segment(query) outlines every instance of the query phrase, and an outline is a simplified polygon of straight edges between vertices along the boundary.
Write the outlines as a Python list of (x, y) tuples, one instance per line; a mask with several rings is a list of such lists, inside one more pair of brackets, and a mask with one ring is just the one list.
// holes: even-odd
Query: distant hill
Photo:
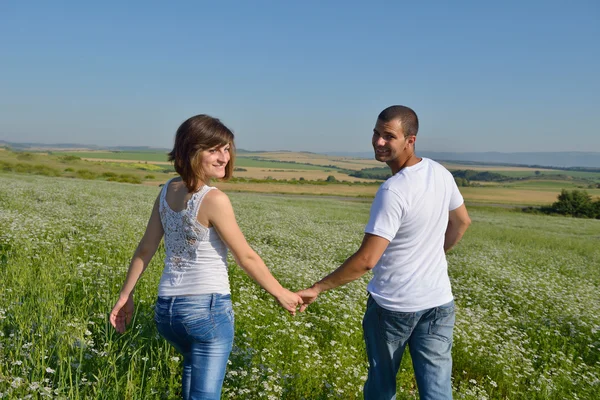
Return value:
[[(450, 161), (491, 164), (513, 165), (568, 168), (578, 167), (587, 168), (600, 168), (600, 152), (533, 152), (511, 153), (489, 152), (470, 152), (466, 153), (418, 151), (418, 155), (440, 161)], [(373, 159), (373, 152), (328, 152), (324, 154), (339, 156), (367, 158)]]

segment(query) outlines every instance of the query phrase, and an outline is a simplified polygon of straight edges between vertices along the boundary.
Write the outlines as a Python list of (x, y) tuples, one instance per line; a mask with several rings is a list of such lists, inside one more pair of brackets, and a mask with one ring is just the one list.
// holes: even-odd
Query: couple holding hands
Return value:
[(374, 199), (362, 244), (341, 266), (308, 289), (294, 293), (282, 287), (246, 240), (237, 223), (228, 195), (209, 185), (211, 179), (226, 180), (232, 176), (235, 158), (234, 135), (220, 120), (206, 115), (197, 115), (183, 122), (176, 132), (174, 146), (169, 156), (179, 176), (167, 182), (157, 197), (145, 232), (134, 254), (118, 300), (111, 312), (110, 321), (118, 332), (123, 333), (134, 312), (133, 293), (135, 285), (146, 268), (164, 236), (166, 256), (155, 308), (155, 320), (159, 333), (183, 355), (182, 395), (184, 399), (219, 399), (234, 335), (234, 318), (228, 277), (227, 252), (231, 251), (238, 265), (285, 309), (294, 316), (299, 306), (301, 312), (323, 292), (356, 280), (372, 269), (374, 275), (367, 287), (369, 294), (363, 324), (369, 369), (364, 391), (364, 399), (395, 399), (397, 374), (405, 347), (409, 346), (421, 399), (452, 399), (451, 375), (452, 361), (451, 355), (454, 309), (445, 253), (459, 241), (470, 223), (463, 199), (450, 172), (434, 161), (414, 155), (419, 120), (413, 110), (404, 106), (390, 106), (379, 114), (371, 137), (376, 159), (389, 165), (393, 176), (381, 185)]

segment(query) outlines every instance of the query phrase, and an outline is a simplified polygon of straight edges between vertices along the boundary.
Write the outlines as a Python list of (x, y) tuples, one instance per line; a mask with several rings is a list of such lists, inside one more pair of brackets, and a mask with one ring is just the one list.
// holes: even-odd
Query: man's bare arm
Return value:
[(447, 252), (458, 243), (471, 223), (471, 221), (464, 203), (461, 206), (454, 210), (450, 211), (448, 225), (445, 234), (444, 251)]
[(389, 244), (388, 240), (378, 236), (369, 234), (365, 234), (361, 246), (357, 252), (351, 256), (339, 267), (334, 271), (309, 288), (303, 290), (297, 293), (302, 297), (304, 303), (300, 309), (301, 312), (305, 310), (310, 303), (314, 302), (320, 293), (326, 290), (332, 289), (358, 279), (373, 268), (374, 268)]

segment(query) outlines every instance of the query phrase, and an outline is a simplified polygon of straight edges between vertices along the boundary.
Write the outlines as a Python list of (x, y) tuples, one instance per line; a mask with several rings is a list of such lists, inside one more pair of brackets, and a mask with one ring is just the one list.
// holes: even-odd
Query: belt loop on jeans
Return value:
[(217, 300), (217, 298), (218, 294), (214, 293), (211, 296), (211, 300), (210, 309), (212, 309), (216, 306)]
[(176, 298), (176, 296), (174, 296), (169, 298), (169, 314), (172, 315), (172, 312), (173, 308)]

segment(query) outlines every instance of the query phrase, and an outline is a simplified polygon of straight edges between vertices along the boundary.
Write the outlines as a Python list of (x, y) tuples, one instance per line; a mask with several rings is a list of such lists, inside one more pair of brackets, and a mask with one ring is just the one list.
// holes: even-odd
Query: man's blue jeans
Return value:
[(183, 355), (184, 363), (182, 381), (182, 397), (186, 400), (219, 400), (228, 360), (232, 347), (234, 335), (234, 318), (230, 295), (216, 294), (179, 297), (159, 297), (155, 307), (155, 320), (159, 333)]
[(394, 312), (382, 308), (369, 296), (363, 323), (364, 335), (369, 363), (368, 377), (364, 387), (364, 400), (396, 400), (396, 377), (406, 345), (408, 344), (421, 400), (431, 400), (452, 399), (452, 388), (451, 381), (452, 359), (451, 354), (453, 330), (455, 319), (454, 305), (453, 301), (438, 307), (412, 313)]

